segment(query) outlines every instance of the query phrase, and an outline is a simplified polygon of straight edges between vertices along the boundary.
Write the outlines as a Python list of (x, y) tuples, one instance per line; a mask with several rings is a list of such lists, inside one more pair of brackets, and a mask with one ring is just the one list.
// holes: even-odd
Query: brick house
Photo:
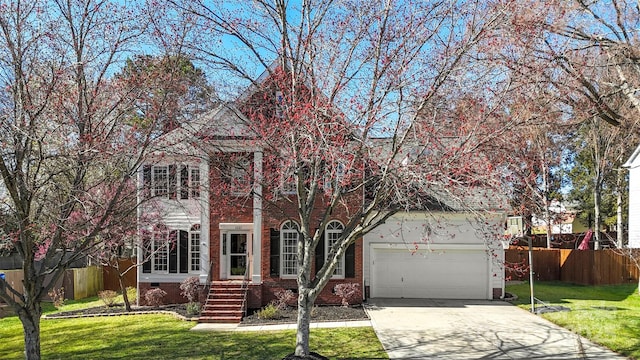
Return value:
[[(250, 89), (234, 103), (221, 105), (204, 116), (187, 123), (158, 139), (155, 148), (139, 171), (138, 182), (143, 185), (139, 196), (153, 199), (140, 206), (138, 215), (145, 246), (139, 250), (145, 262), (138, 270), (139, 294), (153, 288), (161, 288), (167, 292), (166, 302), (185, 302), (178, 285), (185, 279), (196, 275), (209, 292), (201, 319), (208, 321), (239, 321), (243, 308), (259, 308), (271, 302), (279, 290), (297, 290), (295, 256), (299, 225), (296, 221), (295, 187), (280, 184), (277, 196), (272, 196), (273, 190), (265, 179), (270, 171), (283, 171), (270, 164), (269, 151), (261, 148), (248, 124), (247, 113), (256, 110), (250, 106), (270, 96)], [(409, 223), (398, 215), (374, 233), (358, 240), (348, 248), (329, 282), (317, 299), (317, 304), (339, 304), (341, 299), (334, 294), (335, 285), (342, 283), (357, 283), (368, 294), (403, 297), (402, 288), (388, 285), (410, 279), (405, 272), (433, 271), (433, 262), (416, 262), (400, 253), (407, 240), (396, 235), (396, 224)], [(496, 255), (488, 255), (485, 241), (466, 226), (469, 220), (452, 206), (438, 211), (462, 227), (448, 226), (460, 236), (444, 237), (429, 247), (449, 251), (444, 266), (455, 264), (455, 278), (463, 282), (452, 287), (461, 291), (443, 291), (441, 296), (433, 291), (413, 292), (412, 296), (479, 298), (494, 298), (503, 296), (504, 277), (495, 261)], [(316, 250), (314, 268), (321, 268), (331, 243), (343, 231), (349, 206), (362, 206), (363, 198), (354, 196), (342, 211), (335, 211), (324, 229), (317, 229), (323, 234)], [(409, 286), (443, 288), (441, 283), (447, 276), (439, 276), (438, 284), (419, 283), (423, 277), (417, 276)], [(278, 119), (277, 108), (267, 101), (267, 108), (259, 109), (265, 117)], [(408, 215), (416, 227), (422, 227), (427, 219), (418, 212)], [(494, 218), (496, 224), (504, 223), (504, 215), (497, 212)], [(476, 291), (464, 293), (470, 285)], [(495, 249), (499, 260), (504, 255)], [(503, 229), (495, 232), (502, 235)]]

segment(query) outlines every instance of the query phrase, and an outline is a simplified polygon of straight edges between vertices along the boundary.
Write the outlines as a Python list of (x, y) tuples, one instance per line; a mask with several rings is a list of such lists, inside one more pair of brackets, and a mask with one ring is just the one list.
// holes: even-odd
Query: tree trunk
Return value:
[(622, 195), (622, 189), (623, 175), (622, 171), (618, 170), (617, 172), (616, 187), (616, 230), (617, 234), (616, 241), (616, 248), (620, 249), (623, 245), (623, 225), (622, 202), (623, 202)]
[(36, 301), (32, 306), (22, 308), (18, 311), (18, 315), (23, 325), (25, 346), (25, 358), (28, 360), (37, 360), (41, 358), (40, 339), (40, 323), (42, 311), (40, 306), (40, 302)]
[(124, 283), (124, 278), (123, 280), (124, 275), (118, 270), (118, 275), (119, 285), (122, 293), (123, 299), (123, 303), (124, 301), (126, 311), (129, 312), (132, 310), (131, 307), (127, 292), (127, 290)]
[(596, 185), (596, 187), (594, 190), (594, 246), (594, 250), (600, 250), (600, 192)]
[(295, 355), (300, 356), (308, 356), (310, 352), (309, 345), (310, 323), (311, 317), (311, 313), (314, 304), (314, 300), (310, 295), (309, 289), (299, 287), (298, 305), (297, 324), (296, 344)]

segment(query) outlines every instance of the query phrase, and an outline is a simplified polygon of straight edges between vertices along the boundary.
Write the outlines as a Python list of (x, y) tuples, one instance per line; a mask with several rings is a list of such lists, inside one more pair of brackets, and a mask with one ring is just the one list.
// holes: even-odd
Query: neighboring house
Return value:
[[(549, 209), (551, 216), (551, 234), (569, 234), (584, 233), (589, 229), (586, 223), (577, 216), (578, 212), (569, 208), (564, 204), (557, 200), (552, 200)], [(547, 224), (544, 218), (533, 215), (532, 218), (532, 227), (531, 231), (534, 235), (547, 233)]]
[(640, 248), (640, 146), (638, 146), (623, 166), (629, 170), (629, 202), (628, 225), (628, 247), (633, 248)]
[[(249, 308), (260, 308), (276, 298), (277, 292), (288, 289), (296, 291), (296, 264), (295, 260), (298, 224), (294, 221), (297, 210), (294, 204), (271, 199), (268, 204), (261, 195), (270, 190), (259, 181), (270, 167), (267, 154), (248, 139), (255, 138), (248, 127), (239, 103), (224, 105), (158, 139), (156, 148), (140, 171), (139, 182), (144, 185), (141, 197), (150, 196), (153, 200), (141, 206), (138, 214), (141, 221), (156, 218), (159, 225), (140, 226), (146, 245), (140, 252), (147, 261), (138, 269), (138, 284), (141, 294), (152, 288), (161, 288), (167, 292), (167, 302), (183, 302), (178, 285), (187, 277), (198, 276), (202, 284), (212, 284), (209, 302), (216, 296), (247, 291), (246, 301)], [(336, 283), (357, 283), (365, 289), (364, 295), (375, 297), (408, 297), (482, 299), (501, 298), (504, 293), (503, 249), (495, 239), (503, 235), (505, 216), (484, 197), (476, 211), (494, 211), (482, 229), (474, 227), (475, 213), (461, 211), (462, 207), (452, 199), (440, 198), (438, 208), (395, 215), (383, 225), (348, 248), (333, 277), (315, 302), (322, 304), (339, 304), (341, 299), (333, 293)], [(321, 267), (332, 240), (338, 238), (347, 220), (338, 211), (323, 230), (323, 238), (316, 251), (314, 268)], [(205, 305), (203, 317), (209, 321), (239, 321), (238, 309)], [(363, 199), (355, 199), (353, 206), (361, 206)], [(283, 197), (295, 195), (284, 188)], [(240, 98), (247, 99), (252, 94), (245, 94)]]

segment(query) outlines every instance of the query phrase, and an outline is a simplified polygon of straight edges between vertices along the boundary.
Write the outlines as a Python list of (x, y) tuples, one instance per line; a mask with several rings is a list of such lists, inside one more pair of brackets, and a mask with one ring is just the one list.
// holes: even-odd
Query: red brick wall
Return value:
[[(210, 211), (210, 259), (212, 260), (213, 280), (220, 280), (220, 261), (221, 247), (219, 223), (253, 223), (253, 199), (248, 196), (243, 197), (230, 195), (224, 191), (224, 186), (219, 185), (223, 177), (220, 169), (224, 167), (223, 162), (227, 160), (225, 154), (215, 154), (210, 175), (211, 182)], [(298, 216), (297, 209), (297, 203), (281, 199), (274, 202), (264, 201), (261, 255), (261, 274), (263, 282), (263, 286), (252, 286), (249, 291), (248, 300), (250, 308), (260, 308), (275, 299), (275, 291), (282, 289), (298, 290), (295, 279), (270, 278), (270, 228), (279, 229), (282, 223), (289, 219), (296, 220)], [(339, 304), (341, 299), (333, 293), (335, 284), (355, 282), (362, 285), (362, 238), (355, 243), (355, 278), (340, 280), (331, 280), (316, 300), (318, 304)], [(333, 211), (331, 220), (339, 220), (346, 224), (348, 209), (340, 206)], [(322, 217), (323, 199), (318, 199), (312, 218), (312, 223), (319, 223)], [(360, 206), (360, 197), (354, 196), (349, 206)], [(271, 190), (265, 186), (263, 193), (270, 194)], [(268, 169), (268, 165), (263, 168)]]
[(253, 223), (253, 198), (248, 195), (236, 195), (230, 194), (223, 180), (224, 174), (222, 169), (226, 161), (228, 161), (229, 154), (218, 153), (213, 155), (211, 159), (215, 159), (211, 166), (210, 177), (210, 230), (209, 234), (210, 244), (210, 261), (212, 262), (213, 274), (212, 280), (220, 280), (220, 263), (221, 245), (219, 223)]
[(139, 283), (139, 295), (140, 305), (146, 305), (145, 300), (145, 294), (147, 290), (154, 288), (160, 288), (168, 294), (164, 298), (163, 304), (186, 303), (187, 299), (180, 294), (180, 283)]

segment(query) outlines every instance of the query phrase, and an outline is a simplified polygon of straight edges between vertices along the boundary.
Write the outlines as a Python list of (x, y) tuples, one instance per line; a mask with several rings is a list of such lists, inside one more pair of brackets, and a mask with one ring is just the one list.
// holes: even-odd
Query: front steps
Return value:
[(200, 323), (224, 323), (237, 324), (241, 322), (244, 313), (246, 287), (244, 290), (241, 282), (221, 281), (214, 281), (211, 284), (207, 298), (200, 315), (199, 320)]

